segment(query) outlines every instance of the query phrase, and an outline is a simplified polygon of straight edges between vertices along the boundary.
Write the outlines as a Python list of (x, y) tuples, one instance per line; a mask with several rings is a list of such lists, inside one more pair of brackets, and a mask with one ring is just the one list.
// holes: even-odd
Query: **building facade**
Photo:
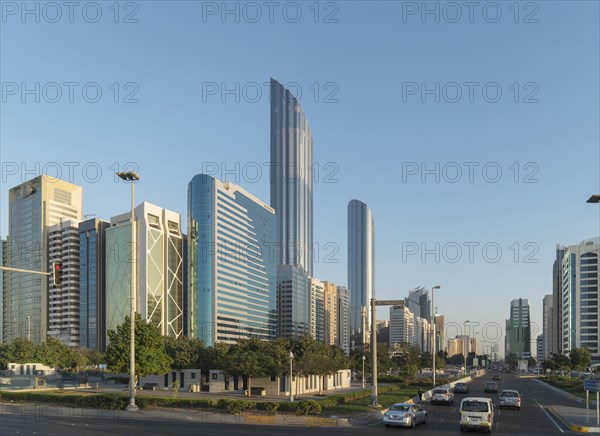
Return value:
[(289, 90), (272, 78), (270, 84), (270, 166), (271, 170), (270, 181), (270, 205), (277, 213), (277, 265), (296, 265), (304, 269), (310, 278), (313, 274), (313, 143), (311, 130), (306, 117), (299, 103)]
[(277, 306), (279, 321), (279, 336), (284, 337), (299, 337), (310, 333), (310, 280), (307, 274), (302, 267), (291, 265), (279, 265), (277, 268)]
[[(2, 270), (0, 270), (0, 342), (8, 342), (4, 335), (6, 331), (10, 332), (10, 323), (7, 323), (6, 310), (7, 310), (4, 304), (5, 296), (7, 292), (7, 283), (8, 275)], [(4, 266), (8, 266), (8, 241), (0, 238), (0, 265)]]
[[(357, 200), (351, 200), (348, 205), (348, 219), (347, 223), (348, 239), (348, 287), (351, 297), (351, 328), (352, 334), (362, 338), (362, 343), (368, 342), (368, 331), (371, 325), (370, 300), (375, 297), (375, 228), (372, 213), (366, 204)], [(362, 307), (367, 307), (366, 316), (366, 326), (363, 330), (362, 313)]]
[[(188, 185), (188, 317), (191, 336), (203, 340), (208, 347), (218, 342), (232, 343), (243, 338), (272, 339), (277, 333), (276, 252), (276, 219), (274, 209), (238, 186), (227, 182), (222, 182), (210, 176), (201, 174), (195, 176)], [(304, 307), (308, 323), (308, 301)], [(308, 282), (304, 294), (308, 294)]]
[(350, 324), (350, 294), (347, 288), (343, 286), (337, 286), (338, 303), (338, 307), (337, 311), (338, 315), (338, 327), (337, 325), (338, 336), (337, 345), (343, 349), (347, 355), (350, 353), (350, 344), (351, 333)]
[(562, 351), (564, 355), (574, 348), (586, 347), (590, 349), (593, 363), (600, 363), (600, 350), (599, 329), (600, 317), (598, 308), (600, 300), (598, 290), (598, 278), (600, 271), (600, 265), (598, 259), (600, 252), (600, 237), (582, 241), (577, 245), (569, 246), (565, 251), (562, 263)]
[[(143, 319), (160, 329), (161, 333), (166, 336), (178, 337), (183, 334), (183, 244), (179, 214), (145, 202), (134, 208), (136, 239), (135, 243), (136, 291), (136, 311)], [(110, 218), (110, 227), (105, 230), (106, 238), (106, 331), (113, 329), (130, 314), (131, 264), (131, 212)]]
[[(9, 222), (8, 267), (46, 272), (49, 265), (48, 252), (48, 230), (50, 226), (58, 224), (66, 220), (80, 221), (82, 212), (82, 187), (48, 176), (40, 176), (9, 189), (9, 199), (8, 208)], [(24, 338), (29, 337), (38, 345), (46, 339), (48, 328), (48, 278), (41, 275), (8, 273), (7, 289), (3, 303), (5, 307), (5, 324), (10, 322), (11, 328), (5, 334), (8, 343), (18, 337)]]
[(552, 344), (558, 340), (553, 336), (555, 332), (554, 323), (555, 319), (554, 300), (554, 296), (552, 294), (544, 296), (542, 308), (543, 310), (542, 316), (543, 316), (542, 332), (543, 340), (543, 348), (541, 353), (538, 352), (537, 359), (542, 362), (546, 360), (551, 356), (553, 348)]
[(325, 310), (324, 287), (323, 282), (314, 278), (309, 278), (310, 294), (310, 309), (309, 313), (310, 335), (316, 340), (320, 342), (324, 342), (325, 318)]
[(331, 345), (337, 345), (339, 341), (338, 334), (339, 317), (338, 308), (338, 292), (337, 287), (333, 282), (323, 281), (324, 295), (324, 342)]
[(567, 247), (557, 244), (555, 254), (555, 259), (553, 263), (552, 274), (553, 291), (552, 292), (553, 298), (552, 331), (549, 337), (548, 347), (550, 354), (555, 353), (560, 354), (563, 352), (562, 348), (563, 344), (562, 342), (563, 312), (562, 308), (563, 294), (563, 260), (566, 248)]
[(79, 260), (79, 321), (80, 347), (104, 352), (106, 348), (106, 313), (105, 309), (106, 299), (106, 283), (105, 278), (106, 256), (106, 240), (105, 231), (110, 226), (109, 222), (93, 218), (80, 223), (78, 228), (80, 253)]
[(49, 227), (48, 234), (49, 264), (47, 270), (51, 271), (55, 262), (62, 262), (62, 276), (60, 284), (54, 284), (52, 274), (48, 278), (48, 336), (53, 337), (71, 347), (80, 347), (80, 297), (79, 292), (80, 288), (79, 275), (80, 277), (79, 222), (68, 220)]
[(513, 353), (519, 359), (528, 359), (531, 355), (531, 342), (530, 311), (527, 299), (516, 299), (511, 301), (510, 306), (510, 317), (507, 321), (506, 344), (506, 355)]

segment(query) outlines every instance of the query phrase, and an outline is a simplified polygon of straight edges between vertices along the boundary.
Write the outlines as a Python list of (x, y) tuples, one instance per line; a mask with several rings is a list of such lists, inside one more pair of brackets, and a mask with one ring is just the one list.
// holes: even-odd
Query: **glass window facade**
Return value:
[(188, 245), (189, 319), (192, 336), (201, 339), (209, 346), (217, 342), (233, 342), (241, 338), (255, 338), (267, 339), (275, 337), (277, 321), (275, 282), (276, 278), (275, 249), (275, 215), (273, 210), (235, 185), (223, 183), (207, 175), (196, 175), (190, 183), (188, 190)]

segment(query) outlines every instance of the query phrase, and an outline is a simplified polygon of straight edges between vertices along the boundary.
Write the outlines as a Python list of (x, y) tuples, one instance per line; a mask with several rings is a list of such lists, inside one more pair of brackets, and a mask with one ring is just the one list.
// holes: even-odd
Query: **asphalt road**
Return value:
[[(268, 435), (304, 436), (308, 433), (334, 435), (389, 435), (404, 432), (417, 435), (461, 434), (458, 424), (458, 405), (464, 394), (457, 394), (454, 406), (438, 406), (424, 405), (428, 411), (428, 423), (419, 425), (415, 429), (385, 428), (381, 422), (367, 427), (338, 428), (313, 428), (284, 426), (228, 424), (176, 421), (159, 421), (141, 420), (129, 417), (116, 419), (115, 414), (95, 419), (85, 419), (74, 417), (53, 418), (51, 413), (44, 417), (40, 417), (33, 414), (19, 417), (0, 412), (0, 432), (1, 436), (20, 435), (58, 435), (63, 436), (106, 435), (215, 435), (219, 436)], [(574, 434), (567, 430), (543, 408), (550, 405), (573, 404), (570, 400), (566, 400), (532, 379), (520, 379), (507, 374), (502, 374), (502, 380), (498, 382), (501, 389), (516, 389), (520, 391), (523, 401), (521, 410), (497, 410), (493, 433), (500, 435), (547, 435)], [(491, 381), (492, 373), (472, 381), (468, 395), (487, 396), (498, 402), (498, 394), (483, 394), (483, 384), (487, 381)]]

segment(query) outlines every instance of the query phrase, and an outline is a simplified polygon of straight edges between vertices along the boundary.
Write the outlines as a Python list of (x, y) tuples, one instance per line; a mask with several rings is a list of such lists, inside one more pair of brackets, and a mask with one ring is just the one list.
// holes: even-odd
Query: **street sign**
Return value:
[(593, 392), (600, 392), (600, 380), (584, 380), (584, 390), (590, 391)]

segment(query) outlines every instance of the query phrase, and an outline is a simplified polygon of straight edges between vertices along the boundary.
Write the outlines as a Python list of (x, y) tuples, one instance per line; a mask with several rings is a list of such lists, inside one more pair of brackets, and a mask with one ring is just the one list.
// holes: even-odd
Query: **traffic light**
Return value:
[(53, 278), (54, 286), (60, 286), (62, 277), (62, 262), (54, 262), (53, 265)]

